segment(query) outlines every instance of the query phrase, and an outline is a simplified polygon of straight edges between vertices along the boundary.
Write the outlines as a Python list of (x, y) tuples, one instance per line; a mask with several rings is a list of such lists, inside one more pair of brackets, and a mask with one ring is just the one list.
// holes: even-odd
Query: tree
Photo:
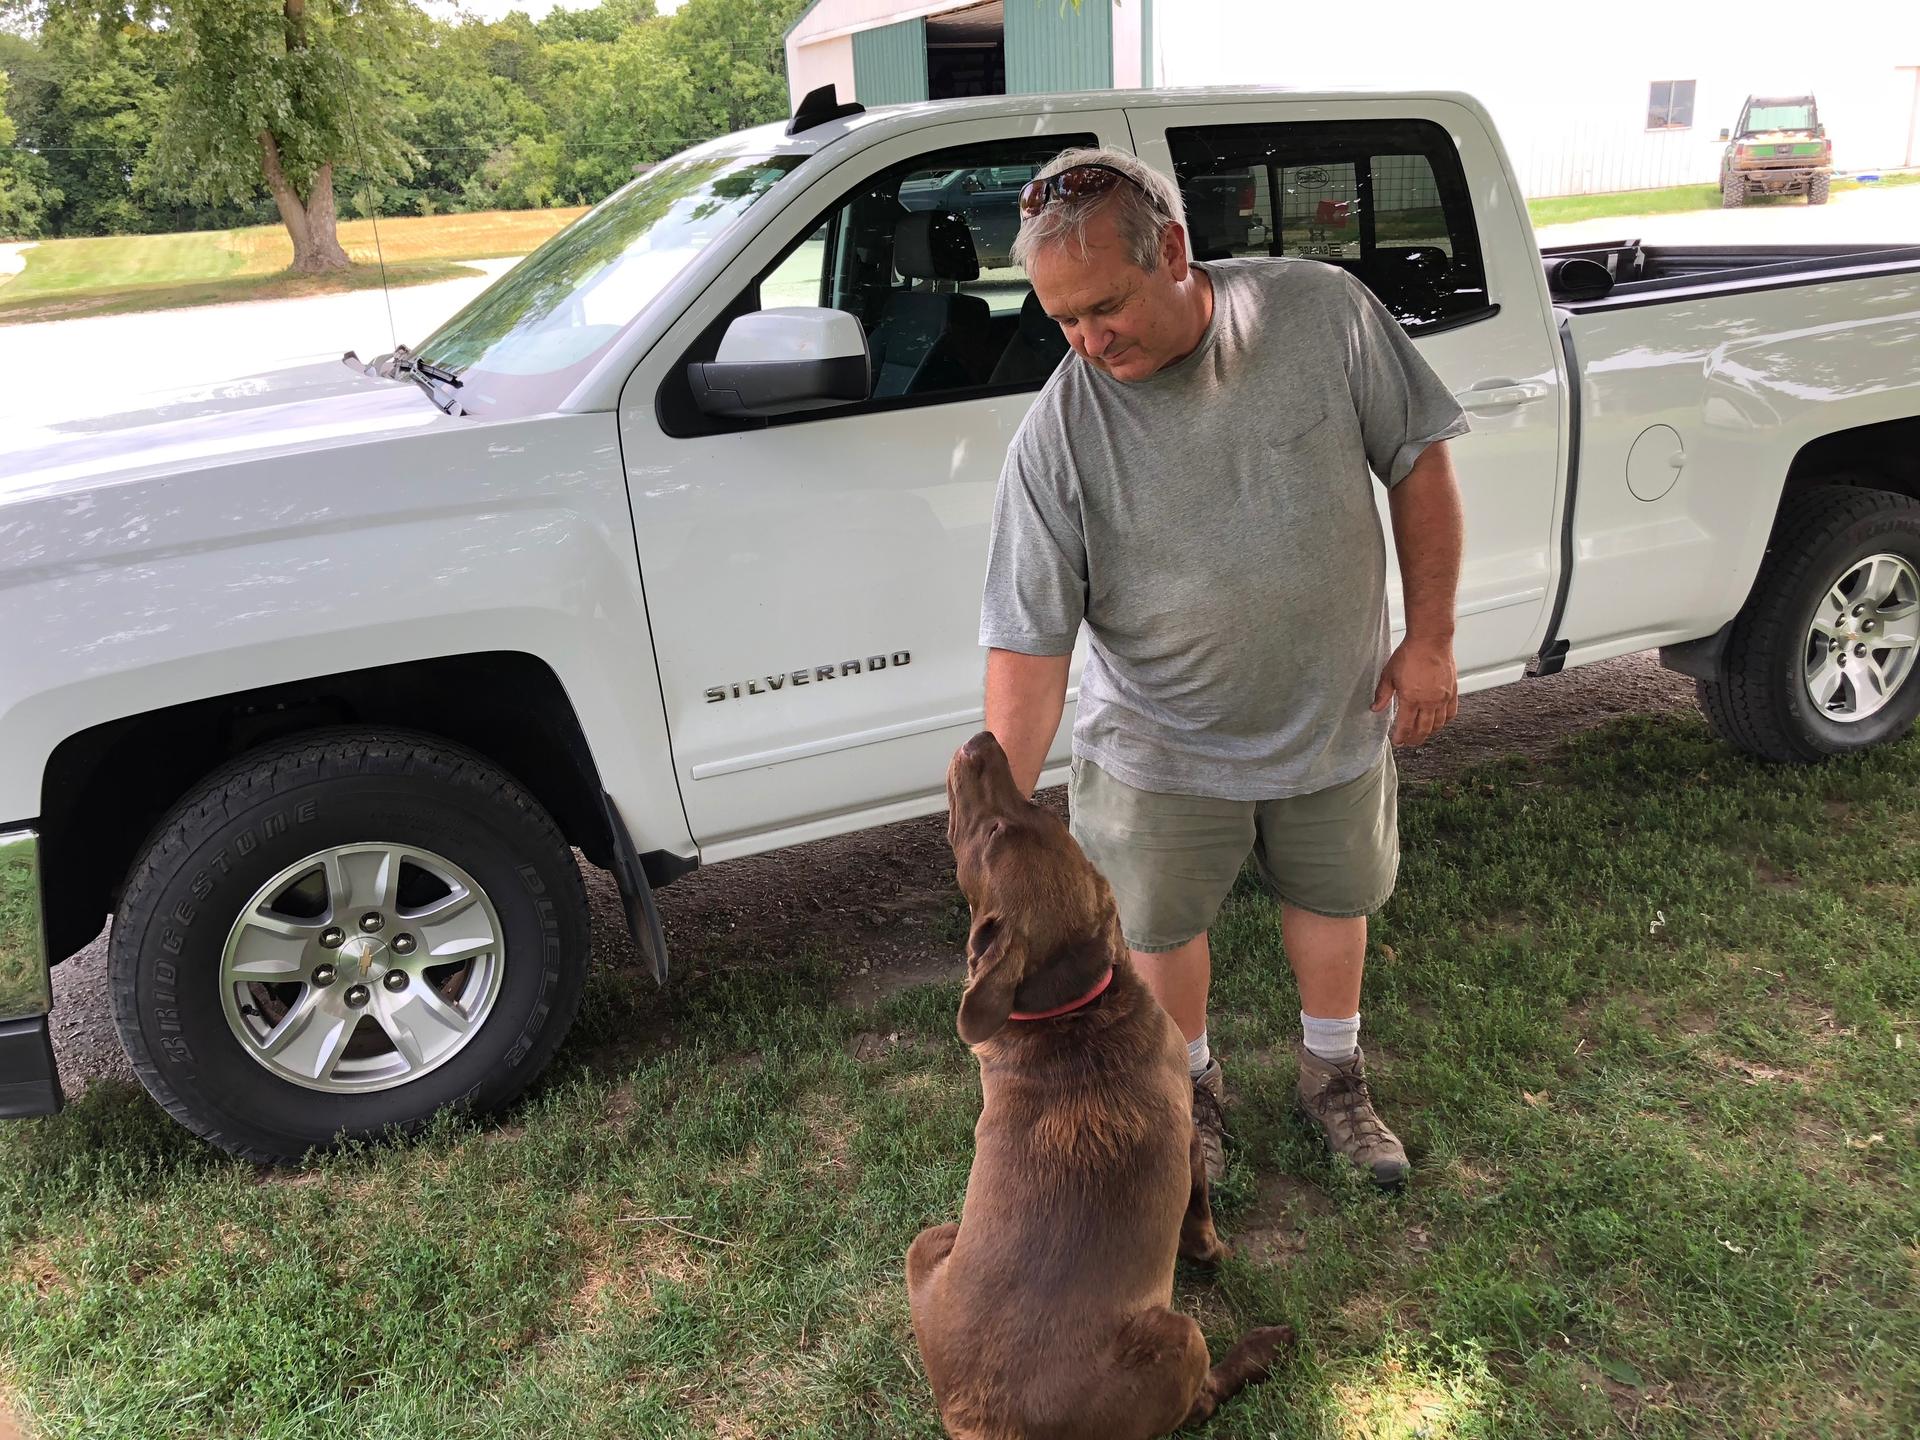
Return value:
[(396, 81), (411, 42), (423, 38), (424, 19), (403, 0), (170, 0), (152, 13), (173, 47), (174, 79), (167, 91), (142, 176), (149, 186), (198, 200), (242, 202), (266, 188), (294, 245), (294, 271), (310, 273), (346, 268), (351, 264), (336, 235), (335, 172), (350, 166), (364, 184), (408, 173), (410, 157), (399, 133), (403, 114)]
[(550, 104), (562, 143), (557, 188), (559, 196), (576, 203), (595, 203), (632, 178), (635, 166), (664, 158), (689, 144), (688, 135), (703, 139), (703, 132), (685, 128), (694, 95), (685, 66), (671, 54), (667, 37), (672, 20), (633, 25), (611, 46), (568, 40), (545, 46)]
[(41, 158), (28, 151), (14, 149), (15, 127), (6, 110), (6, 103), (10, 87), (8, 74), (0, 70), (0, 238), (29, 238), (40, 234), (49, 195), (45, 187), (45, 165)]
[(404, 139), (418, 159), (404, 201), (390, 201), (387, 209), (439, 210), (489, 208), (495, 203), (488, 171), (495, 158), (514, 149), (518, 142), (534, 145), (549, 129), (546, 115), (524, 85), (489, 70), (489, 60), (495, 48), (489, 26), (472, 22), (434, 28), (432, 43), (419, 49), (405, 99)]
[(683, 65), (696, 96), (692, 110), (678, 118), (682, 133), (691, 137), (720, 134), (788, 117), (789, 105), (785, 67), (785, 32), (806, 8), (806, 0), (688, 0), (666, 26), (667, 52)]

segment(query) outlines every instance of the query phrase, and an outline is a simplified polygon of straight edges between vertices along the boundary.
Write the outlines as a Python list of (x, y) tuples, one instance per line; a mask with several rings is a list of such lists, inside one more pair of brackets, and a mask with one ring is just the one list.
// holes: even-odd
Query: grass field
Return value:
[[(1536, 228), (1604, 217), (1639, 217), (1720, 208), (1721, 200), (1719, 186), (1710, 184), (1588, 195), (1556, 197), (1528, 200), (1529, 213)], [(1835, 179), (1831, 188), (1835, 192), (1920, 183), (1920, 172), (1891, 174), (1869, 186), (1850, 179)], [(1806, 204), (1802, 197), (1757, 197), (1748, 204)]]
[(0, 324), (333, 292), (381, 284), (378, 256), (383, 253), (390, 283), (410, 284), (474, 273), (450, 262), (516, 256), (529, 252), (584, 211), (574, 208), (398, 218), (379, 221), (377, 251), (372, 221), (342, 221), (338, 236), (356, 268), (341, 275), (312, 277), (287, 275), (293, 252), (285, 230), (278, 225), (172, 235), (59, 240), (41, 243), (24, 253), (25, 269), (11, 280), (0, 280)]
[[(1226, 1406), (1205, 1433), (1220, 1437), (1893, 1437), (1920, 1427), (1920, 895), (1920, 743), (1817, 769), (1768, 769), (1728, 751), (1693, 721), (1628, 721), (1580, 740), (1551, 762), (1511, 762), (1405, 792), (1402, 888), (1376, 927), (1365, 1012), (1380, 1102), (1413, 1150), (1417, 1177), (1403, 1196), (1378, 1195), (1334, 1168), (1289, 1109), (1294, 993), (1277, 966), (1278, 912), (1244, 882), (1216, 931), (1215, 1042), (1228, 1068), (1233, 1146), (1217, 1213), (1238, 1254), (1215, 1280), (1182, 1274), (1177, 1297), (1220, 1349), (1246, 1326), (1289, 1320), (1303, 1345), (1271, 1382)], [(908, 1327), (901, 1257), (920, 1227), (957, 1216), (971, 1154), (978, 1079), (952, 1028), (957, 983), (907, 990), (875, 1012), (836, 1007), (824, 951), (818, 968), (777, 969), (743, 952), (661, 994), (632, 967), (595, 975), (584, 1020), (549, 1080), (500, 1126), (446, 1125), (412, 1148), (368, 1148), (290, 1175), (229, 1163), (176, 1129), (137, 1091), (98, 1085), (62, 1117), (0, 1129), (0, 1393), (45, 1437), (538, 1435), (858, 1440), (939, 1435)]]
[[(28, 993), (37, 986), (36, 976), (43, 973), (44, 961), (39, 952), (37, 934), (31, 929), (35, 898), (35, 872), (23, 847), (11, 846), (0, 850), (0, 992), (9, 995)], [(23, 939), (28, 935), (36, 936), (30, 942)]]

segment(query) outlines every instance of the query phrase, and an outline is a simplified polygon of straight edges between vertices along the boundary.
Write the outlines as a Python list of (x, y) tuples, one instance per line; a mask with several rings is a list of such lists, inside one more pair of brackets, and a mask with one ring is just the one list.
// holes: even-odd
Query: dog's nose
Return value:
[(961, 759), (971, 766), (983, 765), (1000, 752), (1001, 746), (991, 731), (981, 731), (969, 740), (961, 747), (960, 754)]

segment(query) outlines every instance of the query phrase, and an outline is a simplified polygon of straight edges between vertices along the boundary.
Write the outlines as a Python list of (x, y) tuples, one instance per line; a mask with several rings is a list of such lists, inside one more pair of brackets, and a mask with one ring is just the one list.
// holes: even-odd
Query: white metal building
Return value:
[(817, 0), (786, 37), (793, 98), (827, 82), (868, 104), (972, 94), (1118, 87), (1257, 84), (1465, 90), (1489, 106), (1529, 195), (1590, 193), (1715, 180), (1727, 130), (1748, 94), (1815, 93), (1838, 168), (1855, 173), (1920, 165), (1920, 0), (1680, 0), (1656, 9), (1558, 6), (1508, 0), (1439, 7), (1420, 0), (1380, 0), (1368, 7), (1282, 4), (1274, 0), (1084, 0), (1077, 11), (1057, 0)]

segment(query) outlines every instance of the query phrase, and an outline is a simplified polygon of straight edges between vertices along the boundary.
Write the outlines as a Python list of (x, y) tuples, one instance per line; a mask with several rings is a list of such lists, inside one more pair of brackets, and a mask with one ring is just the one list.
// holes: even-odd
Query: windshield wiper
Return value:
[(461, 413), (455, 393), (464, 384), (456, 373), (413, 354), (404, 346), (399, 346), (391, 355), (375, 362), (374, 372), (390, 378), (408, 378), (420, 385), (431, 401), (446, 414)]

